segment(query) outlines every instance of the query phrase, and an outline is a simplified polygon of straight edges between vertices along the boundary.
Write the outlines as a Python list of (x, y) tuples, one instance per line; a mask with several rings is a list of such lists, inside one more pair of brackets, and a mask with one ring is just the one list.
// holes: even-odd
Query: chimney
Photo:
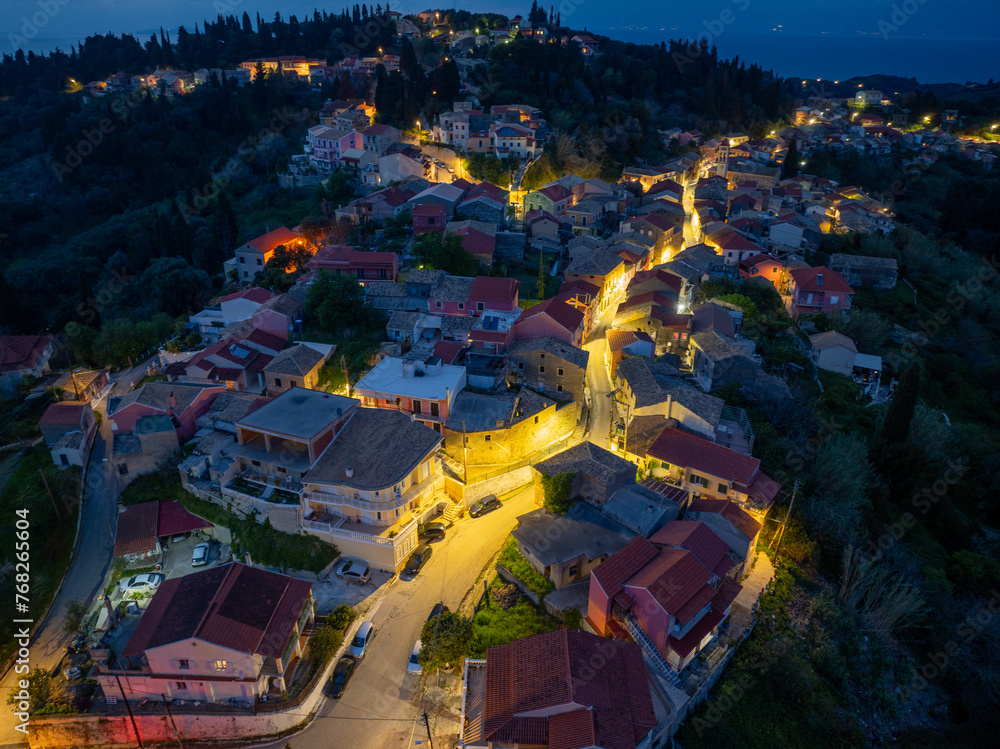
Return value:
[(348, 466), (345, 470), (345, 474), (347, 478), (351, 478), (354, 474), (354, 470), (352, 466)]
[(821, 274), (817, 274), (816, 279), (817, 286), (822, 286), (823, 284), (823, 274), (819, 273)]
[(665, 415), (667, 419), (671, 419), (672, 403), (672, 394), (668, 394), (666, 404), (666, 413)]
[(172, 390), (169, 396), (170, 408), (175, 411), (177, 405), (175, 396)]
[(251, 567), (253, 566), (252, 561), (251, 555), (249, 552), (245, 552), (245, 561), (246, 565)]

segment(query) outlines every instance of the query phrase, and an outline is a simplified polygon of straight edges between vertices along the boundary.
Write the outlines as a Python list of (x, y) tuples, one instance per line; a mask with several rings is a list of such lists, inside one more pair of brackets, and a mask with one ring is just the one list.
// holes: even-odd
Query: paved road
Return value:
[[(63, 628), (67, 604), (73, 600), (89, 602), (97, 595), (111, 561), (117, 520), (117, 481), (109, 473), (109, 465), (104, 458), (109, 457), (112, 435), (106, 415), (107, 397), (91, 405), (103, 416), (101, 429), (95, 440), (89, 464), (80, 520), (80, 544), (74, 556), (62, 587), (45, 620), (36, 633), (30, 647), (32, 665), (52, 670), (59, 664), (71, 637)], [(6, 699), (15, 683), (15, 674), (9, 670), (0, 680), (0, 748), (26, 745), (23, 735), (15, 730), (15, 721), (6, 703)], [(146, 371), (151, 363), (151, 359), (116, 377), (110, 393), (118, 396), (127, 393), (132, 383)], [(67, 543), (73, 543), (73, 536), (67, 530)]]
[[(529, 489), (504, 503), (502, 509), (477, 519), (464, 519), (449, 530), (446, 539), (433, 544), (434, 555), (415, 579), (398, 579), (383, 595), (366, 617), (373, 621), (378, 630), (371, 651), (365, 656), (341, 700), (324, 700), (317, 712), (316, 719), (301, 733), (271, 744), (268, 749), (281, 749), (289, 742), (295, 749), (328, 749), (332, 746), (356, 749), (413, 746), (413, 739), (426, 738), (426, 732), (418, 718), (423, 709), (436, 716), (439, 708), (427, 701), (421, 706), (421, 678), (406, 673), (406, 664), (413, 646), (429, 613), (435, 604), (442, 601), (454, 611), (515, 525), (517, 516), (535, 509), (533, 490)], [(455, 695), (439, 718), (432, 717), (432, 727), (440, 739), (457, 734), (461, 695)], [(447, 745), (436, 738), (435, 746)]]
[[(117, 495), (114, 480), (107, 481), (105, 455), (109, 448), (111, 434), (109, 425), (106, 420), (102, 426), (101, 434), (96, 438), (90, 461), (80, 523), (80, 545), (68, 571), (64, 584), (30, 646), (31, 665), (51, 670), (57, 666), (71, 637), (63, 628), (67, 604), (73, 599), (90, 602), (97, 593), (111, 560), (117, 517)], [(15, 683), (15, 675), (12, 669), (0, 681), (0, 747), (11, 745), (26, 745), (25, 736), (14, 729), (15, 721), (5, 701)], [(72, 533), (67, 529), (67, 543), (73, 543)]]
[(689, 180), (685, 186), (684, 191), (682, 204), (685, 212), (685, 218), (683, 226), (684, 244), (685, 249), (691, 247), (699, 243), (699, 239), (696, 231), (692, 223), (692, 217), (694, 214), (694, 193), (697, 182), (694, 180)]

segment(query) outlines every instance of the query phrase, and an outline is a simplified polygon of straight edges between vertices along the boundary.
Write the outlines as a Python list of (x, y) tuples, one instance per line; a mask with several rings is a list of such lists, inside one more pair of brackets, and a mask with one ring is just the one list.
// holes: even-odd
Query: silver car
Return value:
[(165, 578), (163, 574), (155, 573), (144, 573), (122, 580), (119, 584), (120, 591), (125, 594), (155, 592)]
[(371, 621), (365, 621), (360, 625), (352, 642), (346, 654), (359, 660), (364, 657), (370, 644), (374, 638), (377, 631)]
[(192, 567), (205, 566), (208, 562), (210, 546), (209, 543), (202, 542), (196, 545), (193, 550), (192, 557)]
[(338, 578), (363, 584), (368, 582), (370, 578), (370, 568), (362, 563), (355, 560), (346, 560), (337, 568), (336, 573)]

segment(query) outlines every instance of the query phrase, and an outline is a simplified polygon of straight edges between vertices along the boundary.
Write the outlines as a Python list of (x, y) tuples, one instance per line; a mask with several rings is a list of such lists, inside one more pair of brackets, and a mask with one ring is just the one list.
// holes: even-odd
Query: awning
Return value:
[(881, 357), (875, 355), (857, 354), (856, 353), (853, 366), (856, 368), (872, 370), (882, 372), (882, 362)]

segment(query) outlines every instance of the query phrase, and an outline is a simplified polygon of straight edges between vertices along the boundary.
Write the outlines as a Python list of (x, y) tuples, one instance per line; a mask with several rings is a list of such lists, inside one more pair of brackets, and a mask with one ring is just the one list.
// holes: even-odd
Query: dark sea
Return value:
[[(947, 39), (884, 37), (878, 34), (847, 36), (822, 35), (810, 36), (781, 33), (742, 35), (724, 31), (713, 39), (722, 58), (738, 57), (748, 63), (755, 62), (783, 77), (820, 78), (834, 80), (878, 74), (915, 78), (922, 83), (986, 83), (989, 79), (1000, 80), (1000, 39)], [(669, 30), (623, 28), (595, 29), (596, 32), (627, 41), (650, 44), (668, 40), (679, 35)]]

